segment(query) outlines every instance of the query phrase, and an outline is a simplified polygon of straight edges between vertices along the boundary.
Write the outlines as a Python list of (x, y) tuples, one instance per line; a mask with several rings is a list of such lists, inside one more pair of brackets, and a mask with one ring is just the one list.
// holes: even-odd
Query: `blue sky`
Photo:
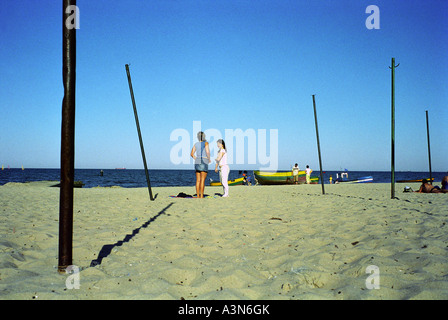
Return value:
[[(391, 82), (390, 62), (393, 56), (400, 65), (396, 70), (396, 171), (426, 171), (428, 167), (425, 110), (430, 112), (432, 171), (447, 171), (448, 75), (448, 2), (443, 0), (413, 1), (343, 0), (286, 1), (138, 0), (95, 1), (79, 0), (80, 28), (77, 32), (77, 66), (75, 168), (143, 168), (124, 64), (129, 64), (149, 168), (187, 169), (194, 165), (174, 165), (170, 160), (170, 150), (178, 143), (169, 139), (174, 129), (183, 128), (193, 136), (193, 121), (201, 121), (202, 129), (216, 129), (224, 134), (225, 129), (278, 129), (278, 169), (288, 169), (297, 161), (302, 168), (307, 164), (318, 170), (318, 162), (312, 100), (312, 94), (316, 95), (322, 158), (324, 170), (390, 170)], [(12, 167), (58, 168), (60, 160), (60, 134), (63, 91), (62, 78), (62, 1), (1, 0), (0, 8), (0, 164)], [(365, 25), (367, 6), (372, 4), (380, 8), (380, 29), (368, 30)], [(232, 169), (260, 167), (256, 165), (234, 165)]]

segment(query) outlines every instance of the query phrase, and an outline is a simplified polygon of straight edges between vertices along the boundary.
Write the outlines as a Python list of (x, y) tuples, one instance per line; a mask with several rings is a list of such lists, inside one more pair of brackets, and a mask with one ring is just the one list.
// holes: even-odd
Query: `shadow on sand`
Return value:
[(157, 214), (142, 225), (138, 228), (134, 229), (131, 234), (127, 234), (124, 238), (124, 239), (117, 242), (113, 244), (107, 244), (103, 246), (98, 255), (97, 259), (91, 261), (90, 267), (94, 267), (101, 264), (103, 259), (109, 256), (113, 249), (114, 248), (118, 246), (122, 246), (124, 243), (128, 242), (135, 236), (139, 233), (142, 228), (144, 228), (148, 227), (150, 223), (154, 222), (154, 221), (168, 210), (174, 203), (172, 202)]

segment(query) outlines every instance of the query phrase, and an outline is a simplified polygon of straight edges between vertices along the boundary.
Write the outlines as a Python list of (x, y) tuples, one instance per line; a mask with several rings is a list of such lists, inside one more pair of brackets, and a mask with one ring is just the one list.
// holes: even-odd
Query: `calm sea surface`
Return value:
[[(75, 169), (75, 181), (81, 181), (85, 184), (84, 188), (118, 186), (130, 188), (147, 186), (146, 181), (145, 173), (143, 169), (103, 169), (103, 177), (100, 174), (101, 169)], [(60, 181), (60, 169), (6, 169), (0, 171), (0, 186), (10, 182), (18, 182), (45, 181), (49, 180), (54, 181)], [(149, 170), (150, 183), (152, 187), (175, 186), (195, 186), (195, 174), (194, 170)], [(352, 179), (367, 176), (372, 176), (375, 183), (390, 183), (391, 179), (391, 172), (367, 171), (348, 171), (349, 179)], [(429, 178), (429, 172), (395, 172), (395, 181), (404, 180)], [(435, 179), (434, 185), (440, 185), (441, 179), (448, 173), (444, 172), (433, 172), (432, 175)], [(209, 185), (211, 179), (219, 181), (219, 175), (210, 169), (207, 178), (206, 185)], [(323, 175), (325, 183), (329, 183), (329, 178), (331, 174), (334, 180), (336, 176), (336, 171), (326, 171)], [(231, 170), (229, 180), (231, 180), (242, 176), (240, 170)], [(247, 170), (248, 174), (253, 178), (253, 171)], [(319, 171), (315, 171), (312, 176), (319, 175)]]

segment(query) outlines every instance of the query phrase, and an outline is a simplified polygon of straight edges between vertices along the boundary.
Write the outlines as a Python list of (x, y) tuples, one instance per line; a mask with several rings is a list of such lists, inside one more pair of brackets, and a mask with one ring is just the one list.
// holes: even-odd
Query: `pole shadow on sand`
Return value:
[(139, 227), (133, 230), (131, 234), (127, 234), (124, 238), (124, 239), (117, 242), (113, 244), (107, 244), (103, 246), (98, 255), (97, 259), (91, 261), (90, 266), (90, 267), (94, 267), (101, 264), (103, 259), (110, 255), (114, 247), (121, 246), (125, 243), (128, 242), (135, 236), (139, 233), (142, 228), (144, 228), (148, 227), (150, 223), (154, 222), (154, 221), (168, 210), (174, 203), (172, 201), (170, 204), (163, 209), (156, 215), (154, 216), (142, 225)]

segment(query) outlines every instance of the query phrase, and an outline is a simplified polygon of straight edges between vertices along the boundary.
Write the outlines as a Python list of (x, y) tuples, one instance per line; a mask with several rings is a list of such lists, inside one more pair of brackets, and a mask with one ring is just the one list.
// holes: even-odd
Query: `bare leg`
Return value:
[(196, 171), (196, 194), (199, 199), (200, 195), (200, 183), (201, 179), (200, 176), (200, 172)]
[(201, 198), (205, 197), (204, 196), (205, 184), (205, 180), (207, 176), (207, 172), (200, 172), (200, 188)]

